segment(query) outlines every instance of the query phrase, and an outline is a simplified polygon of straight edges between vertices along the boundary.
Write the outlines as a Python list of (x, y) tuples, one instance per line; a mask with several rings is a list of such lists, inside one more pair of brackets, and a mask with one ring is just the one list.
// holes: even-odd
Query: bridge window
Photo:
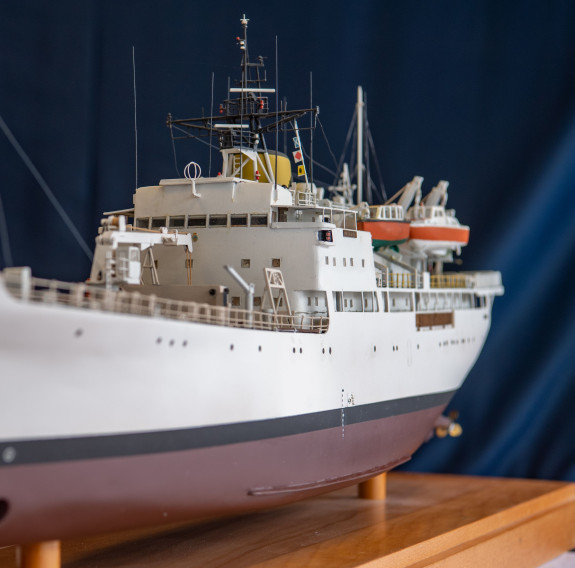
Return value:
[(259, 214), (251, 214), (250, 217), (250, 223), (252, 227), (258, 227), (267, 226), (268, 222), (268, 216), (266, 213), (265, 215)]
[(193, 227), (206, 227), (206, 215), (192, 215), (188, 216), (188, 228)]
[(209, 226), (212, 227), (226, 227), (227, 225), (227, 215), (218, 214), (214, 214), (209, 216)]
[(152, 229), (155, 229), (168, 226), (167, 225), (166, 221), (166, 217), (153, 217), (152, 220), (151, 225)]
[(233, 214), (230, 216), (231, 226), (234, 227), (247, 226), (248, 222), (248, 218), (247, 214)]
[(184, 228), (185, 224), (185, 216), (181, 215), (183, 216), (170, 216), (169, 219), (169, 227), (174, 228)]
[(136, 227), (139, 228), (149, 228), (149, 218), (145, 217), (147, 218), (137, 218), (136, 221)]

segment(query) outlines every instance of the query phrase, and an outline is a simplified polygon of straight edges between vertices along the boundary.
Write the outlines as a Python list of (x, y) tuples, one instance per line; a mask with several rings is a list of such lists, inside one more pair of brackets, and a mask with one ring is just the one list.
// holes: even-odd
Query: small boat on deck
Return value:
[(460, 253), (462, 247), (467, 245), (469, 241), (469, 227), (461, 224), (455, 216), (455, 211), (446, 209), (448, 181), (440, 181), (422, 201), (408, 209), (406, 216), (410, 223), (410, 236), (408, 245), (412, 250), (432, 256), (444, 256), (452, 252)]
[[(360, 208), (359, 212), (358, 227), (372, 235), (372, 246), (376, 250), (387, 247), (400, 245), (406, 243), (411, 235), (411, 223), (406, 217), (406, 213), (415, 196), (421, 196), (422, 177), (416, 176), (393, 196), (383, 204)], [(393, 201), (397, 198), (397, 202)]]
[(372, 244), (375, 249), (392, 246), (397, 246), (406, 242), (410, 236), (410, 222), (406, 220), (403, 208), (397, 204), (391, 204), (387, 205), (375, 205), (369, 206), (369, 217), (358, 222), (358, 229), (369, 232), (372, 236)]

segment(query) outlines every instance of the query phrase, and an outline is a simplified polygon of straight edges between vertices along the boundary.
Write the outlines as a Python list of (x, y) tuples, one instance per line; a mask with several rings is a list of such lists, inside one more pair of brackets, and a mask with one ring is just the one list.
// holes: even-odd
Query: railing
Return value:
[(470, 288), (474, 287), (472, 280), (465, 275), (455, 274), (443, 275), (431, 275), (430, 280), (430, 284), (431, 288)]
[(296, 191), (295, 196), (295, 206), (311, 206), (316, 204), (316, 199), (314, 194), (310, 191)]
[(216, 306), (207, 304), (166, 299), (151, 295), (144, 295), (137, 292), (115, 291), (79, 283), (68, 283), (59, 281), (33, 278), (17, 278), (15, 274), (4, 278), (6, 288), (16, 298), (48, 305), (59, 305), (99, 311), (129, 314), (170, 319), (205, 324), (275, 331), (290, 331), (312, 333), (326, 333), (329, 323), (329, 317), (306, 314), (286, 315)]
[(416, 278), (414, 273), (405, 273), (389, 273), (387, 277), (387, 283), (389, 288), (416, 288)]
[(395, 205), (379, 206), (369, 206), (371, 220), (384, 220), (391, 221), (389, 220), (397, 221), (404, 220), (405, 217), (403, 208), (401, 206), (394, 204)]
[[(495, 271), (483, 271), (479, 272), (460, 273), (436, 275), (431, 275), (429, 279), (429, 286), (433, 289), (471, 289), (484, 288), (493, 289), (496, 294), (502, 293), (501, 273)], [(376, 286), (382, 288), (415, 288), (420, 289), (425, 287), (425, 281), (424, 274), (420, 272), (391, 272), (387, 270), (376, 273)]]

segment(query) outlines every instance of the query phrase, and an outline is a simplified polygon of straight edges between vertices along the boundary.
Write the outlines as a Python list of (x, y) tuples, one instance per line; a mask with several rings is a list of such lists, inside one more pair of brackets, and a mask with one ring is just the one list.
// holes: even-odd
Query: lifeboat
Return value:
[(392, 246), (396, 246), (406, 242), (410, 236), (410, 222), (404, 218), (404, 210), (400, 205), (394, 204), (387, 205), (377, 205), (369, 206), (369, 216), (361, 220), (358, 220), (358, 229), (371, 233), (372, 237), (372, 245), (374, 249)]
[(411, 208), (408, 212), (408, 217), (410, 221), (409, 245), (413, 250), (433, 256), (443, 256), (454, 251), (459, 254), (462, 247), (467, 245), (469, 241), (469, 227), (461, 224), (456, 218), (454, 209), (446, 210), (442, 205), (431, 206), (419, 205)]
[(446, 210), (448, 182), (441, 180), (423, 200), (419, 201), (420, 194), (416, 195), (415, 204), (407, 210), (406, 216), (410, 223), (410, 234), (408, 245), (413, 251), (431, 256), (442, 257), (454, 252), (459, 255), (462, 247), (467, 245), (469, 240), (469, 227), (461, 224), (455, 216), (455, 209)]

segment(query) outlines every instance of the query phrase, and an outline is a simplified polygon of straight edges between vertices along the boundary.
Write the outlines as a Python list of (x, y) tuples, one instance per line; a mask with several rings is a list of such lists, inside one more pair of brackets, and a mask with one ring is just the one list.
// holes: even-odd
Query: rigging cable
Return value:
[(210, 142), (203, 140), (201, 136), (197, 136), (190, 133), (189, 131), (177, 126), (172, 126), (171, 124), (170, 129), (176, 130), (185, 134), (185, 136), (175, 137), (175, 139), (172, 135), (172, 140), (178, 140), (191, 138), (196, 140), (217, 150), (217, 147)]
[[(337, 176), (336, 172), (323, 165), (323, 164), (314, 159), (313, 158), (313, 164), (319, 167), (328, 173), (332, 175)], [(304, 157), (311, 161), (312, 161), (312, 159), (305, 149), (302, 148), (302, 150)], [(331, 184), (326, 184), (329, 185)]]
[(373, 203), (373, 198), (371, 190), (372, 186), (372, 181), (370, 169), (370, 155), (367, 142), (368, 136), (368, 114), (367, 93), (363, 92), (363, 137), (362, 144), (364, 156), (363, 158), (364, 164), (364, 169), (366, 176), (366, 191), (365, 200), (369, 203)]
[(138, 139), (137, 124), (136, 85), (136, 79), (135, 56), (135, 48), (133, 45), (132, 48), (133, 77), (134, 108), (134, 123), (135, 145), (135, 189), (139, 188), (138, 187)]
[(9, 241), (9, 237), (7, 220), (4, 209), (2, 200), (0, 194), (0, 234), (2, 246), (2, 253), (4, 260), (5, 266), (9, 267), (13, 266), (13, 260)]
[[(310, 170), (311, 188), (313, 188), (314, 179), (313, 164), (313, 143), (314, 123), (313, 121), (314, 115), (313, 111), (310, 114)], [(310, 109), (314, 108), (313, 107), (313, 73), (310, 71), (309, 79), (310, 83)]]
[(334, 186), (337, 182), (337, 176), (341, 171), (342, 166), (344, 161), (348, 146), (353, 133), (357, 115), (357, 109), (354, 109), (354, 111), (346, 137), (345, 143), (338, 163), (337, 170), (337, 174), (334, 180)]
[(214, 90), (214, 72), (212, 72), (211, 81), (211, 97), (210, 120), (210, 143), (209, 160), (208, 177), (211, 177), (212, 155), (212, 146), (211, 142), (213, 126), (213, 112)]
[(375, 164), (379, 180), (380, 186), (380, 192), (384, 202), (387, 198), (387, 194), (383, 180), (378, 160), (375, 151), (375, 147), (371, 131), (368, 126), (367, 132), (368, 130), (368, 142), (375, 159)]
[(47, 197), (54, 207), (90, 261), (92, 261), (93, 256), (90, 249), (75, 226), (66, 212), (60, 204), (57, 199), (28, 156), (20, 145), (7, 125), (0, 115), (0, 127), (14, 148), (42, 189)]
[(274, 179), (275, 189), (278, 185), (277, 169), (278, 171), (278, 157), (279, 135), (279, 124), (278, 107), (279, 87), (278, 80), (279, 82), (278, 63), (278, 38), (276, 34), (275, 39), (275, 87), (276, 91), (275, 95), (276, 115), (276, 122), (275, 126), (276, 132), (275, 157), (275, 166)]
[(175, 140), (173, 134), (173, 126), (171, 122), (171, 116), (170, 118), (170, 133), (171, 139), (174, 158), (174, 163), (176, 171), (178, 178), (180, 178), (181, 177), (179, 171), (177, 161), (177, 157), (175, 144)]
[[(319, 118), (320, 117), (316, 115), (316, 120), (319, 125), (325, 140), (328, 149), (333, 159), (336, 169), (338, 169), (338, 163), (336, 158), (329, 143), (329, 141), (322, 124)], [(333, 174), (337, 176), (337, 173)]]

